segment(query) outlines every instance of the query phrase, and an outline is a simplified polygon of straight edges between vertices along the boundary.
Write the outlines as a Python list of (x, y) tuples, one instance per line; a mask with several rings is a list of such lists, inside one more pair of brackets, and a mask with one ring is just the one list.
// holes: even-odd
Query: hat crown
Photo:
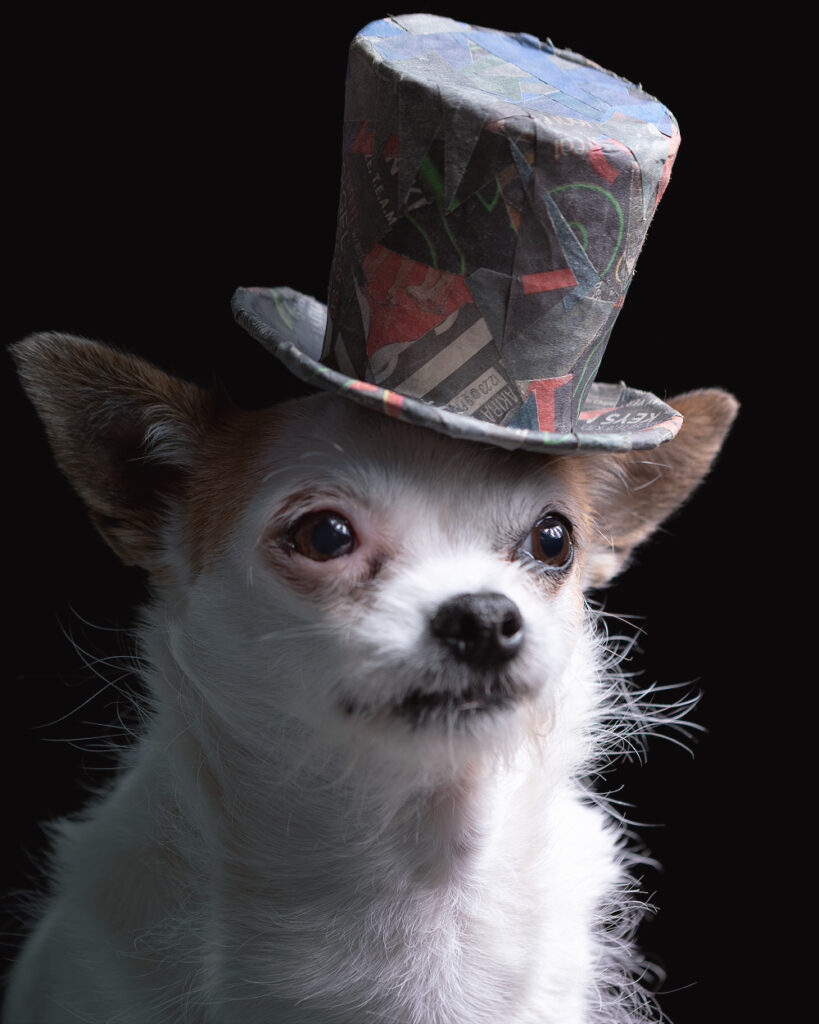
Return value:
[(410, 15), (377, 21), (362, 29), (351, 44), (346, 93), (341, 198), (321, 362), (350, 376), (450, 410), (503, 425), (560, 432), (573, 430), (626, 291), (649, 223), (667, 177), (679, 137), (674, 120), (663, 104), (582, 57), (527, 36), (484, 29), (432, 15)]

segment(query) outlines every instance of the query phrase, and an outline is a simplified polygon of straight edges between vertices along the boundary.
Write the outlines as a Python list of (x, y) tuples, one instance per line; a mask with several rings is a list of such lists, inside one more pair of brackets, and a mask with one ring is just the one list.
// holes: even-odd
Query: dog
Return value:
[(639, 913), (623, 826), (586, 781), (617, 738), (640, 729), (639, 698), (618, 674), (600, 622), (584, 596), (621, 573), (637, 547), (686, 499), (709, 471), (738, 408), (727, 392), (703, 389), (670, 400), (686, 419), (677, 437), (654, 451), (565, 456), (506, 451), (390, 419), (326, 392), (252, 412), (102, 344), (62, 335), (37, 335), (13, 348), (22, 380), (46, 428), (57, 462), (85, 503), (99, 532), (122, 560), (149, 572), (154, 593), (138, 632), (148, 698), (140, 709), (144, 724), (114, 783), (78, 816), (56, 824), (50, 888), (10, 977), (4, 1024), (62, 1024), (66, 1021), (173, 1024), (337, 1024), (368, 1021), (408, 1024), (609, 1024), (651, 1019), (653, 1001), (636, 980), (645, 968), (631, 938)]

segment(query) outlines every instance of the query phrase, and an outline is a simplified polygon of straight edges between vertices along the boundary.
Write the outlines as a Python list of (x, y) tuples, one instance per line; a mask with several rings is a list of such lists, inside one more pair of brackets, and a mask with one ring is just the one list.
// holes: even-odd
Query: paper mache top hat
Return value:
[(530, 36), (481, 28), (432, 14), (387, 17), (366, 26), (351, 43), (346, 88), (341, 193), (327, 306), (288, 287), (238, 289), (232, 302), (237, 321), (303, 380), (400, 419), (456, 436), (513, 449), (571, 453), (652, 448), (676, 435), (683, 418), (653, 394), (593, 381), (656, 206), (667, 183), (680, 136), (673, 115), (653, 97), (581, 56)]

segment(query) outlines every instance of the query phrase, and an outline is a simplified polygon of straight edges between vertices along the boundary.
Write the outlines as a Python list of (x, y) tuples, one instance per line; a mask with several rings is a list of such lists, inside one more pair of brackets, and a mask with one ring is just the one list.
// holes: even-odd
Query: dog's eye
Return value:
[(536, 523), (523, 545), (523, 549), (535, 559), (550, 568), (564, 568), (569, 564), (573, 553), (572, 533), (570, 524), (561, 516), (553, 513), (545, 516)]
[(352, 553), (356, 546), (356, 537), (350, 522), (339, 513), (324, 510), (307, 514), (296, 524), (290, 536), (291, 546), (301, 555), (315, 561), (326, 561)]

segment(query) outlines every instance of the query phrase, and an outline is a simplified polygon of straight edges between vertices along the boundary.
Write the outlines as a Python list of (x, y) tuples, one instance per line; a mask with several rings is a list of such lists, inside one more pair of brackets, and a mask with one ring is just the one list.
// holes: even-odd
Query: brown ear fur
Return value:
[(213, 398), (195, 385), (171, 377), (144, 361), (82, 338), (59, 334), (38, 334), (10, 347), (24, 387), (41, 418), (59, 466), (89, 508), (91, 519), (108, 543), (126, 564), (139, 564), (161, 578), (164, 568), (160, 556), (159, 525), (168, 497), (181, 491), (213, 410)]
[(663, 520), (684, 503), (710, 470), (739, 408), (736, 398), (718, 388), (691, 392), (669, 399), (669, 404), (684, 415), (684, 421), (677, 436), (654, 451), (590, 457), (585, 465), (588, 492), (595, 519), (596, 542), (587, 556), (585, 567), (585, 586), (603, 586), (625, 568), (635, 547), (649, 536)]

